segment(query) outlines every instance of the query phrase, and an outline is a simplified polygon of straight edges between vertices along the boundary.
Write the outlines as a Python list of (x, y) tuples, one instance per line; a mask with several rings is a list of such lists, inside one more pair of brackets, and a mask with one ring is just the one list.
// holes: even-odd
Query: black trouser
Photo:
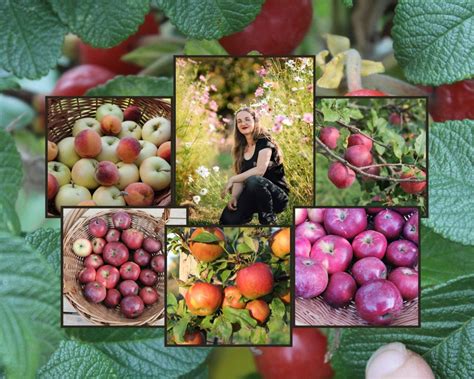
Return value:
[(223, 211), (220, 220), (221, 225), (241, 225), (249, 223), (252, 220), (254, 213), (258, 213), (259, 221), (261, 225), (276, 224), (275, 214), (283, 211), (286, 207), (288, 203), (288, 196), (286, 192), (269, 180), (261, 176), (250, 176), (244, 183), (244, 188), (237, 201), (237, 208), (234, 212), (226, 207)]

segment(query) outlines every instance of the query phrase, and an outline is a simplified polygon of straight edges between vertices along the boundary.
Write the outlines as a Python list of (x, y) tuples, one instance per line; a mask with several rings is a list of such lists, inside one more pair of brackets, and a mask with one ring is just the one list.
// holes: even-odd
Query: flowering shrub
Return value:
[(255, 109), (260, 118), (260, 123), (273, 134), (283, 153), (286, 176), (290, 189), (290, 203), (288, 208), (278, 219), (278, 223), (290, 223), (292, 219), (291, 206), (313, 201), (313, 144), (313, 82), (314, 62), (312, 58), (298, 57), (293, 59), (279, 58), (269, 59), (250, 57), (246, 58), (181, 58), (177, 60), (176, 75), (176, 129), (177, 143), (176, 192), (178, 202), (182, 205), (190, 205), (190, 221), (202, 223), (216, 223), (228, 199), (221, 199), (220, 194), (228, 178), (234, 174), (232, 169), (233, 115), (236, 110), (244, 106), (249, 106)]

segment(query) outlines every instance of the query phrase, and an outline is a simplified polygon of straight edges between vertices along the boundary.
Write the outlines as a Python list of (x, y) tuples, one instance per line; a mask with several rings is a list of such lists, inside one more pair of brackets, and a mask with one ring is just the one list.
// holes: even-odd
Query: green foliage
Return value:
[(218, 42), (214, 40), (210, 41), (206, 40), (197, 40), (191, 39), (186, 42), (185, 47), (185, 54), (188, 55), (227, 55), (226, 51)]
[(0, 91), (3, 91), (11, 89), (17, 89), (21, 88), (17, 80), (13, 75), (8, 75), (3, 76), (0, 77)]
[(466, 36), (472, 36), (472, 31), (474, 27), (474, 5), (473, 1), (457, 0), (448, 0), (436, 2), (429, 0), (414, 1), (410, 0), (400, 0), (397, 5), (392, 34), (394, 41), (395, 56), (409, 81), (420, 84), (435, 85), (454, 82), (472, 77), (474, 57), (474, 39)]
[(59, 17), (61, 21), (69, 27), (69, 31), (77, 35), (86, 43), (92, 46), (105, 48), (114, 46), (124, 40), (130, 35), (136, 32), (139, 25), (143, 23), (145, 15), (149, 10), (149, 0), (123, 0), (118, 2), (114, 0), (103, 0), (99, 1), (91, 0), (82, 0), (79, 2), (73, 2), (66, 0), (49, 0), (50, 5)]
[(264, 0), (165, 0), (154, 0), (153, 3), (160, 9), (164, 11), (171, 21), (183, 33), (190, 37), (198, 39), (216, 39), (239, 31), (252, 22), (260, 11)]
[(106, 84), (98, 86), (90, 90), (85, 94), (88, 96), (162, 96), (169, 97), (173, 96), (173, 81), (169, 78), (159, 78), (139, 76), (116, 76), (116, 77), (106, 83)]
[(429, 188), (430, 208), (430, 218), (423, 221), (425, 225), (432, 228), (444, 237), (457, 242), (474, 245), (473, 221), (474, 207), (472, 200), (474, 173), (472, 169), (474, 138), (474, 121), (470, 120), (463, 121), (451, 121), (444, 123), (432, 123), (430, 130)]
[(25, 127), (31, 124), (35, 116), (35, 112), (31, 106), (25, 102), (15, 97), (0, 94), (0, 113), (2, 116), (0, 120), (0, 128), (4, 129), (8, 127), (17, 130)]
[[(365, 329), (347, 328), (342, 330), (339, 346), (331, 362), (336, 374), (336, 378), (364, 378), (364, 373), (366, 362), (374, 351), (384, 344), (397, 341), (404, 343), (407, 347), (423, 356), (434, 371), (436, 377), (445, 378), (469, 378), (474, 376), (474, 369), (472, 343), (474, 336), (474, 304), (471, 300), (474, 296), (474, 275), (461, 277), (424, 290), (421, 295), (421, 328), (375, 328)], [(331, 333), (330, 340), (334, 340), (335, 334)]]
[(61, 250), (61, 237), (59, 229), (43, 228), (35, 231), (27, 235), (25, 239), (25, 242), (41, 254), (48, 262), (52, 267), (55, 272), (60, 272), (61, 268), (60, 252)]
[(5, 201), (14, 204), (16, 200), (22, 181), (23, 177), (21, 158), (16, 148), (12, 136), (0, 128), (0, 189), (0, 198), (4, 198)]

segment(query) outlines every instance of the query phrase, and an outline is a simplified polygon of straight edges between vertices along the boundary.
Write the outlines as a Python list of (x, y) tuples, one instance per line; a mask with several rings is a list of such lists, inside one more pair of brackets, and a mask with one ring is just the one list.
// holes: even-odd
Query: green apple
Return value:
[(53, 161), (49, 162), (48, 163), (48, 173), (51, 173), (57, 180), (60, 187), (64, 185), (69, 184), (71, 180), (71, 173), (69, 168), (64, 164), (59, 162)]
[(81, 201), (91, 200), (91, 195), (88, 189), (84, 187), (73, 184), (66, 184), (60, 188), (56, 196), (55, 201), (55, 205), (58, 212), (61, 212), (61, 208), (64, 206), (74, 206), (78, 205)]
[(117, 187), (113, 186), (101, 186), (95, 191), (93, 195), (93, 199), (98, 206), (125, 206), (126, 204), (121, 191)]
[(100, 135), (102, 135), (102, 132), (100, 124), (96, 119), (92, 118), (82, 118), (77, 120), (76, 120), (73, 126), (72, 133), (74, 137), (82, 131), (82, 130), (91, 129), (95, 131)]
[(142, 165), (141, 164), (146, 158), (156, 156), (158, 148), (153, 143), (146, 141), (140, 140), (139, 142), (141, 146), (140, 154), (134, 163), (138, 166)]
[(128, 163), (120, 162), (116, 164), (119, 172), (119, 178), (120, 176), (119, 182), (116, 186), (121, 190), (123, 190), (129, 184), (139, 181), (139, 171), (137, 166), (132, 163)]
[(136, 122), (132, 121), (126, 121), (122, 122), (122, 128), (118, 136), (120, 138), (130, 136), (135, 138), (140, 141), (142, 132), (141, 128)]
[(94, 159), (83, 158), (78, 161), (73, 167), (71, 172), (71, 176), (74, 183), (81, 186), (85, 187), (89, 189), (94, 189), (98, 187), (99, 183), (95, 179), (95, 171), (98, 165), (98, 161)]
[(142, 139), (150, 142), (157, 146), (161, 145), (164, 142), (170, 140), (171, 136), (171, 124), (169, 120), (165, 118), (161, 117), (156, 117), (151, 119), (145, 123), (142, 129)]
[(140, 166), (139, 172), (142, 181), (152, 187), (156, 191), (162, 190), (170, 185), (171, 179), (171, 167), (167, 161), (159, 157), (150, 157), (145, 159)]
[(78, 239), (73, 242), (72, 249), (75, 254), (80, 257), (85, 257), (89, 256), (92, 252), (92, 243), (88, 239), (83, 238), (79, 239)]
[(119, 118), (121, 122), (123, 121), (124, 117), (122, 110), (116, 105), (115, 104), (105, 103), (98, 107), (96, 113), (96, 119), (100, 122), (104, 116), (111, 114)]
[(60, 141), (57, 145), (58, 149), (58, 153), (57, 160), (65, 164), (71, 169), (74, 165), (81, 157), (76, 153), (74, 143), (75, 137), (66, 137)]
[(99, 161), (110, 161), (116, 164), (120, 160), (116, 153), (117, 147), (120, 141), (120, 139), (114, 136), (102, 136), (101, 139), (102, 149), (100, 153), (95, 158)]

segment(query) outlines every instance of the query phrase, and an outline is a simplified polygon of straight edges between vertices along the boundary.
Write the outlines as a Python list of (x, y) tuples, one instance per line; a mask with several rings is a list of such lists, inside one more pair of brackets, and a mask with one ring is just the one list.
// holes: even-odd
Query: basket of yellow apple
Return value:
[(63, 206), (131, 206), (135, 207), (148, 206), (165, 206), (171, 203), (170, 185), (171, 181), (171, 106), (169, 100), (156, 98), (79, 98), (48, 98), (47, 130), (48, 140), (47, 152), (48, 177), (47, 181), (48, 201), (48, 216), (59, 216)]

